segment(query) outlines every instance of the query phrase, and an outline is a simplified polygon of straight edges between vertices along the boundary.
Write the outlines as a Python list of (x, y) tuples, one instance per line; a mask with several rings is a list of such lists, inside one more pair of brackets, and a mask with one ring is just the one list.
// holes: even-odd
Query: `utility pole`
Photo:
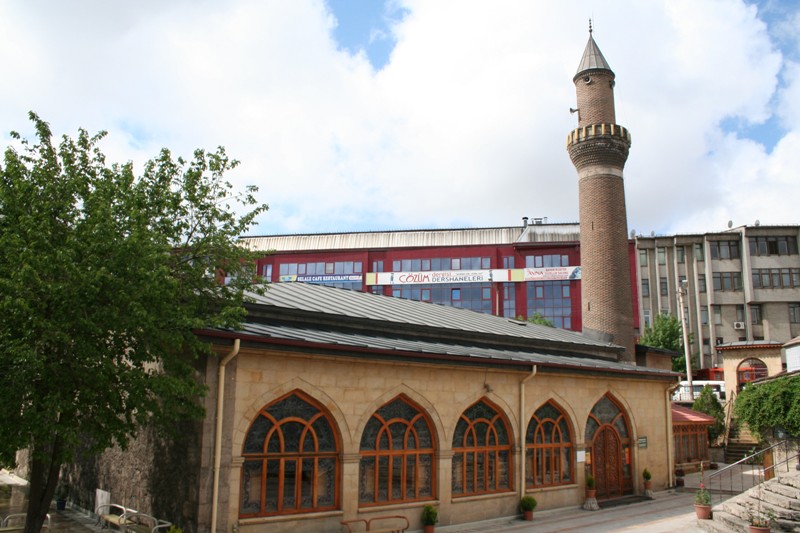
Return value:
[(683, 338), (683, 343), (686, 366), (687, 379), (689, 392), (691, 400), (694, 401), (694, 397), (692, 379), (692, 373), (689, 340), (686, 315), (684, 305), (684, 294), (688, 287), (688, 280), (682, 280), (678, 289), (679, 309), (680, 313)]

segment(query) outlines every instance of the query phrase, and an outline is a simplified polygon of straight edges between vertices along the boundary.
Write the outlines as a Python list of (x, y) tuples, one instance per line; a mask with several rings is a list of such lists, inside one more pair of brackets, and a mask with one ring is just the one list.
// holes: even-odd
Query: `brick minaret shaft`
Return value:
[(582, 309), (583, 333), (591, 338), (610, 342), (624, 347), (626, 352), (619, 357), (622, 361), (635, 362), (635, 351), (628, 238), (623, 173), (631, 142), (629, 131), (615, 123), (614, 88), (615, 76), (593, 39), (590, 25), (590, 35), (581, 63), (573, 80), (576, 87), (579, 127), (571, 132), (567, 140), (567, 149), (578, 174), (579, 192)]

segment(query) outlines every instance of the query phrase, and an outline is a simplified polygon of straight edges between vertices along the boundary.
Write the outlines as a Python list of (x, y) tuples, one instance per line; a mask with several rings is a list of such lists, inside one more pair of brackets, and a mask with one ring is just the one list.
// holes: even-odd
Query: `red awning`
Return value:
[(713, 425), (716, 421), (714, 417), (674, 403), (672, 405), (672, 418), (673, 424), (692, 424)]

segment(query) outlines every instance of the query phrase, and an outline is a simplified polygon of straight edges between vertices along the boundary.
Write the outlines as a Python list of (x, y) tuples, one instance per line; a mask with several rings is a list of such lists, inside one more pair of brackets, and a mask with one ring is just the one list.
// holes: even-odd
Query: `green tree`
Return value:
[(693, 410), (704, 413), (708, 415), (713, 416), (716, 422), (709, 429), (709, 440), (713, 442), (724, 432), (724, 422), (725, 418), (723, 406), (722, 405), (710, 386), (706, 385), (701, 391), (698, 397), (694, 402), (692, 406)]
[(782, 428), (791, 435), (800, 437), (800, 376), (790, 376), (754, 385), (748, 385), (737, 395), (734, 406), (734, 411), (739, 421), (745, 422), (756, 435), (763, 436), (767, 431), (778, 427)]
[[(645, 332), (640, 337), (638, 343), (642, 345), (665, 349), (683, 353), (683, 335), (680, 321), (677, 317), (667, 314), (660, 314), (655, 316), (651, 327), (645, 327)], [(672, 364), (673, 371), (678, 372), (686, 372), (686, 366), (685, 355), (673, 359)], [(692, 359), (693, 365), (696, 363), (694, 356)]]
[[(235, 241), (268, 206), (256, 203), (253, 186), (238, 195), (223, 175), (237, 165), (220, 147), (216, 152), (195, 151), (192, 160), (174, 159), (167, 149), (145, 165), (141, 176), (135, 176), (132, 163), (108, 165), (98, 145), (105, 133), (90, 136), (82, 129), (75, 139), (66, 136), (55, 146), (49, 125), (31, 112), (37, 138), (33, 144), (12, 131), (17, 148), (7, 147), (0, 170), (0, 367), (0, 464), (13, 465), (18, 450), (28, 449), (30, 460), (29, 504), (24, 532), (39, 532), (58, 482), (60, 466), (73, 458), (77, 445), (87, 441), (96, 453), (116, 444), (123, 447), (142, 425), (153, 423), (166, 428), (177, 420), (203, 415), (199, 399), (204, 392), (191, 369), (195, 357), (210, 350), (192, 332), (201, 327), (235, 327), (244, 316), (244, 291), (257, 282), (253, 252), (243, 249)], [(225, 286), (219, 281), (223, 270), (231, 281)]]
[(554, 327), (553, 322), (540, 313), (535, 313), (527, 319), (529, 323), (530, 322), (535, 324), (542, 325), (550, 327)]

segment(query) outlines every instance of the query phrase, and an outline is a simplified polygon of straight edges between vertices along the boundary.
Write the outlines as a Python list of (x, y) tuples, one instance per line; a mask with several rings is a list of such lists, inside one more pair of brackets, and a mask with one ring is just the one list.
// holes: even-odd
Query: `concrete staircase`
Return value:
[(753, 453), (759, 446), (759, 441), (751, 433), (748, 427), (744, 424), (740, 424), (735, 421), (731, 426), (727, 444), (725, 448), (725, 464), (732, 464)]
[(781, 474), (770, 480), (750, 489), (739, 495), (713, 507), (713, 520), (698, 520), (698, 525), (704, 530), (719, 533), (740, 532), (747, 533), (749, 529), (749, 519), (752, 514), (759, 514), (766, 516), (773, 515), (771, 531), (775, 532), (779, 531), (800, 532), (800, 472), (796, 471), (791, 473)]

